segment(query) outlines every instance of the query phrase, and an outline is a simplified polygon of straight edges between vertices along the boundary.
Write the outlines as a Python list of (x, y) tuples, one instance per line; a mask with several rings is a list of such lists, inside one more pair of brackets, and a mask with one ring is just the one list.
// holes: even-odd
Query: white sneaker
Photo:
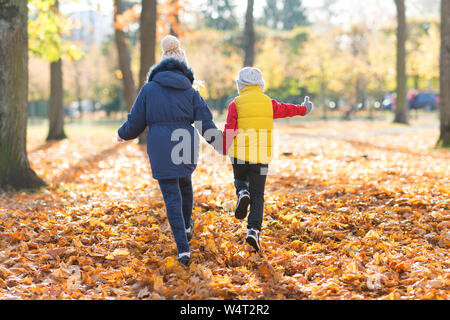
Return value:
[(247, 233), (246, 242), (250, 245), (258, 252), (260, 249), (260, 244), (259, 239), (260, 231), (255, 229), (249, 229)]
[(187, 253), (182, 253), (178, 255), (178, 261), (184, 265), (188, 265), (188, 264), (190, 260), (190, 252), (185, 252)]

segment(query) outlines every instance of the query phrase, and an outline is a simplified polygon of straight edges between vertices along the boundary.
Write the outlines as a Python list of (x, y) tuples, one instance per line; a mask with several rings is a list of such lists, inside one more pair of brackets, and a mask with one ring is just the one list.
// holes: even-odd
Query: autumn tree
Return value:
[[(47, 141), (54, 140), (61, 140), (66, 138), (66, 135), (64, 131), (64, 109), (63, 98), (64, 94), (63, 90), (63, 82), (62, 61), (61, 57), (58, 57), (57, 61), (51, 62), (50, 65), (50, 98), (49, 121), (49, 132), (47, 137)], [(56, 0), (51, 9), (56, 13), (54, 14), (59, 14), (59, 1)]]
[[(235, 93), (236, 87), (235, 81), (236, 75), (242, 66), (242, 54), (237, 50), (232, 50), (228, 52), (228, 44), (221, 41), (224, 33), (212, 29), (208, 29), (198, 33), (194, 33), (189, 37), (189, 41), (185, 41), (186, 48), (189, 55), (189, 60), (192, 67), (195, 71), (196, 79), (200, 80), (196, 84), (200, 93), (207, 101), (210, 107), (220, 111), (227, 107), (229, 97)], [(204, 41), (205, 37), (210, 41)]]
[(209, 28), (213, 28), (217, 30), (232, 30), (238, 27), (238, 20), (235, 13), (236, 5), (230, 0), (207, 0), (205, 4), (203, 5), (201, 10), (204, 17), (205, 26)]
[(441, 46), (440, 69), (440, 134), (439, 145), (448, 148), (450, 147), (450, 0), (442, 0), (441, 5)]
[(136, 89), (131, 68), (131, 60), (127, 42), (126, 35), (124, 30), (128, 22), (126, 18), (124, 4), (122, 0), (114, 0), (114, 31), (115, 40), (118, 52), (118, 56), (120, 72), (120, 76), (122, 80), (123, 86), (124, 101), (128, 111), (130, 111), (136, 97)]
[(173, 35), (177, 37), (184, 37), (184, 32), (182, 26), (181, 20), (186, 8), (188, 0), (162, 0), (157, 3), (158, 10), (158, 14), (157, 25), (158, 35), (163, 37), (168, 34)]
[(332, 89), (336, 91), (350, 91), (352, 87), (344, 88), (345, 79), (341, 78), (343, 74), (347, 75), (351, 75), (343, 61), (352, 61), (349, 55), (345, 56), (343, 51), (334, 39), (339, 38), (339, 32), (333, 29), (327, 30), (318, 28), (310, 33), (307, 41), (302, 49), (302, 58), (298, 63), (302, 81), (302, 85), (309, 87), (308, 91), (317, 94), (317, 106), (322, 108), (322, 119), (326, 120), (328, 116), (327, 114), (328, 106), (327, 99)]
[(367, 38), (370, 32), (364, 23), (353, 25), (348, 33), (348, 36), (350, 44), (350, 48), (349, 48), (352, 59), (352, 63), (354, 66), (352, 74), (352, 81), (354, 88), (354, 105), (356, 106), (360, 104), (364, 106), (366, 95), (366, 87), (367, 81), (366, 76), (369, 62), (368, 59), (368, 54), (367, 50), (368, 44)]
[(434, 19), (415, 18), (408, 22), (408, 40), (406, 50), (407, 48), (407, 75), (411, 78), (413, 87), (418, 90), (423, 89), (426, 87), (432, 87), (437, 89), (439, 77), (439, 59), (440, 45), (439, 22)]
[(304, 25), (309, 24), (305, 13), (305, 9), (302, 4), (302, 0), (284, 0), (282, 14), (283, 12), (283, 30), (290, 30), (299, 25)]
[(397, 84), (397, 98), (394, 123), (408, 124), (408, 110), (406, 98), (407, 90), (406, 63), (406, 48), (407, 32), (406, 15), (405, 0), (395, 0), (397, 12)]
[(245, 18), (244, 41), (244, 67), (251, 67), (254, 65), (255, 57), (255, 41), (254, 18), (254, 0), (247, 0), (247, 8)]
[(75, 60), (79, 60), (83, 53), (81, 49), (64, 39), (63, 34), (68, 32), (69, 24), (67, 20), (59, 11), (59, 0), (30, 0), (29, 36), (29, 52), (50, 63), (50, 93), (49, 104), (50, 106), (48, 115), (49, 119), (49, 129), (47, 141), (54, 140), (60, 140), (66, 138), (64, 130), (64, 108), (63, 101), (64, 93), (62, 68), (63, 69), (62, 59)]
[(266, 0), (266, 4), (264, 8), (264, 15), (261, 19), (260, 23), (272, 29), (279, 29), (280, 25), (280, 23), (282, 19), (279, 7), (278, 6), (280, 2), (279, 0)]
[(28, 111), (28, 36), (27, 32), (28, 20), (27, 1), (11, 0), (2, 0), (0, 14), (0, 187), (9, 185), (17, 189), (40, 187), (46, 185), (31, 168), (28, 159), (26, 149), (26, 138)]
[(180, 12), (180, 4), (179, 0), (169, 0), (169, 16), (170, 30), (170, 34), (178, 38), (180, 34), (180, 30), (179, 26), (180, 22), (180, 16), (179, 18)]
[(264, 16), (261, 20), (262, 23), (266, 25), (270, 28), (275, 29), (291, 30), (295, 27), (301, 25), (305, 25), (308, 23), (304, 8), (301, 0), (285, 0), (281, 1), (277, 0), (267, 0), (266, 5), (264, 9)]
[(391, 49), (395, 46), (395, 36), (390, 32), (372, 32), (368, 34), (367, 41), (367, 59), (368, 63), (367, 78), (369, 80), (367, 83), (367, 89), (372, 96), (379, 97), (383, 96), (384, 93), (394, 91), (396, 85), (394, 69), (392, 65), (392, 61), (395, 61), (395, 51)]

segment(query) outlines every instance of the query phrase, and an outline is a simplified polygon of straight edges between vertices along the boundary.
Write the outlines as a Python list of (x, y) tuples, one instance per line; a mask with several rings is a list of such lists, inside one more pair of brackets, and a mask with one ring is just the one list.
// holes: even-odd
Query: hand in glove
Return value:
[(312, 102), (310, 102), (310, 98), (307, 96), (306, 95), (303, 105), (306, 106), (307, 110), (306, 114), (308, 114), (313, 110), (314, 106)]

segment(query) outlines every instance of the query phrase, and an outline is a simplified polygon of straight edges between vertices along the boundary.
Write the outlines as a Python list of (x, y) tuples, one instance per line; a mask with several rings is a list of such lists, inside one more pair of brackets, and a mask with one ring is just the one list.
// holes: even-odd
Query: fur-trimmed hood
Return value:
[[(174, 179), (191, 176), (196, 167), (198, 158), (199, 142), (197, 132), (192, 124), (200, 120), (202, 124), (200, 132), (211, 144), (215, 136), (209, 137), (206, 133), (211, 133), (210, 129), (218, 130), (213, 121), (213, 117), (206, 102), (201, 96), (199, 92), (192, 87), (193, 74), (186, 65), (169, 59), (164, 59), (161, 63), (153, 68), (148, 77), (149, 82), (144, 85), (134, 103), (126, 123), (123, 124), (118, 133), (123, 140), (131, 140), (137, 138), (148, 126), (147, 143), (147, 149), (150, 159), (152, 174), (155, 179)], [(188, 132), (191, 143), (183, 146), (181, 158), (174, 160), (173, 152), (180, 143), (177, 139), (173, 140), (173, 133), (179, 129), (183, 129), (183, 133)]]
[(194, 81), (194, 75), (192, 69), (188, 67), (185, 63), (173, 58), (168, 58), (170, 59), (165, 59), (156, 65), (151, 68), (148, 77), (148, 82), (154, 81), (163, 86), (178, 89), (187, 89), (191, 88)]

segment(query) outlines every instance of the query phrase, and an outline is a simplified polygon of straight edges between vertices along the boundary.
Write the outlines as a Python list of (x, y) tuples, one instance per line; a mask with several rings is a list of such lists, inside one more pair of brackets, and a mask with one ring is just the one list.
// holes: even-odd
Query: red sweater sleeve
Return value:
[(279, 119), (297, 116), (305, 116), (307, 111), (307, 110), (306, 106), (302, 105), (297, 105), (282, 103), (277, 102), (279, 101), (273, 100), (272, 99), (273, 109), (274, 119)]
[(237, 134), (238, 134), (238, 118), (236, 106), (234, 101), (229, 105), (227, 119), (224, 129), (223, 134), (223, 151), (224, 155), (226, 155), (228, 151), (228, 150)]

